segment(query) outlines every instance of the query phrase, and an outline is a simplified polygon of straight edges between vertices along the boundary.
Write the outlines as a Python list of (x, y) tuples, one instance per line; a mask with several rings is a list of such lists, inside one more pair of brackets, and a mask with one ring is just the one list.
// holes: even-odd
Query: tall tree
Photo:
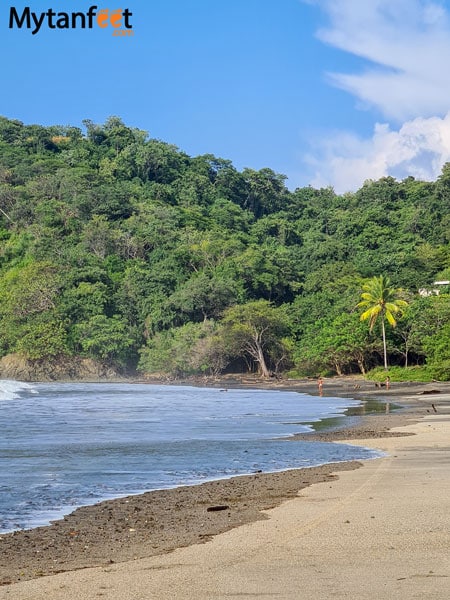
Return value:
[(222, 322), (224, 326), (223, 336), (230, 355), (240, 356), (257, 364), (260, 374), (265, 378), (270, 377), (270, 366), (279, 364), (283, 359), (284, 349), (284, 337), (289, 333), (289, 326), (286, 314), (283, 307), (275, 307), (269, 302), (265, 300), (258, 300), (228, 308), (225, 312)]
[(382, 275), (369, 279), (363, 286), (363, 292), (361, 295), (361, 300), (357, 306), (365, 310), (361, 315), (361, 320), (369, 320), (370, 331), (372, 330), (379, 317), (381, 318), (381, 323), (383, 342), (384, 364), (385, 369), (388, 370), (386, 341), (385, 320), (394, 328), (397, 323), (394, 315), (399, 315), (403, 309), (407, 306), (407, 302), (400, 298), (401, 290), (391, 287), (391, 283), (388, 277)]

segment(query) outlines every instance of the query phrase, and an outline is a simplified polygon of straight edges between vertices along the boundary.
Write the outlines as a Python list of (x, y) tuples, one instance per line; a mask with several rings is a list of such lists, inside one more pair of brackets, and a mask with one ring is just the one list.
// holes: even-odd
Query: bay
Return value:
[(310, 430), (315, 423), (339, 416), (344, 418), (346, 409), (360, 405), (358, 401), (346, 398), (315, 397), (295, 392), (247, 389), (221, 389), (180, 386), (116, 383), (44, 383), (30, 384), (0, 380), (0, 533), (44, 525), (82, 505), (92, 504), (105, 499), (257, 472), (272, 472), (342, 461), (375, 458), (381, 455), (375, 451), (350, 445), (288, 440), (294, 434)]

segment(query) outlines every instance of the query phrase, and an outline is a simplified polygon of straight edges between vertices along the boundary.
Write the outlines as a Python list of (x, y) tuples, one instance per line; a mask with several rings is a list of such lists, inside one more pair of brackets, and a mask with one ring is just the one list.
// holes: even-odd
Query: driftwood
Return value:
[(229, 506), (227, 505), (217, 505), (215, 506), (211, 506), (207, 508), (207, 512), (212, 512), (221, 511), (229, 509)]

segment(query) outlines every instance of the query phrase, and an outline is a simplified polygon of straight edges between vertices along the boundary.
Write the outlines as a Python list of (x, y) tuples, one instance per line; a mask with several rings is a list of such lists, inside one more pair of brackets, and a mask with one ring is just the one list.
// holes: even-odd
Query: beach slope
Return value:
[(448, 600), (450, 585), (450, 420), (449, 395), (439, 397), (439, 413), (428, 413), (419, 422), (402, 429), (415, 435), (374, 439), (352, 439), (352, 443), (383, 450), (389, 454), (384, 458), (365, 462), (363, 468), (339, 473), (339, 477), (302, 489), (297, 496), (266, 512), (268, 519), (246, 524), (216, 536), (206, 543), (178, 549), (168, 554), (60, 574), (17, 583), (0, 588), (0, 599), (11, 600), (118, 600), (185, 599), (206, 600), (232, 598), (320, 599), (338, 598), (379, 599), (432, 598), (436, 600)]

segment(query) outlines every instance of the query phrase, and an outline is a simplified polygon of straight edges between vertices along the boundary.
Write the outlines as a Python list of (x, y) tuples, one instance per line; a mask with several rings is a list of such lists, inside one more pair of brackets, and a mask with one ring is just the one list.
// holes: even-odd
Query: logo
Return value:
[(26, 29), (30, 30), (32, 35), (38, 34), (44, 26), (50, 30), (61, 29), (96, 29), (109, 30), (116, 37), (133, 36), (134, 32), (131, 20), (133, 13), (127, 8), (110, 9), (106, 8), (99, 9), (94, 5), (89, 8), (86, 12), (57, 12), (52, 9), (39, 13), (33, 12), (29, 6), (25, 7), (20, 13), (15, 7), (10, 7), (9, 20), (9, 28)]

